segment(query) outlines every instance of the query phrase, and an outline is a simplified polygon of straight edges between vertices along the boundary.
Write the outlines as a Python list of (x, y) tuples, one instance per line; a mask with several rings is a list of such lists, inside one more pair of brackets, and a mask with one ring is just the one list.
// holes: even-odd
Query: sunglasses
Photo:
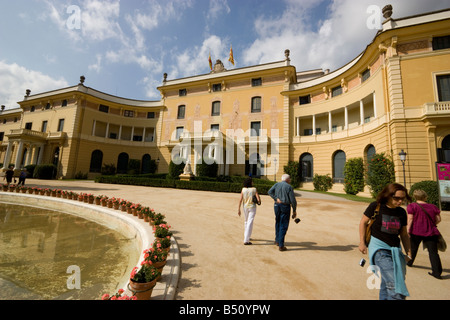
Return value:
[(392, 199), (396, 201), (404, 201), (405, 199), (405, 197), (401, 197), (393, 196)]

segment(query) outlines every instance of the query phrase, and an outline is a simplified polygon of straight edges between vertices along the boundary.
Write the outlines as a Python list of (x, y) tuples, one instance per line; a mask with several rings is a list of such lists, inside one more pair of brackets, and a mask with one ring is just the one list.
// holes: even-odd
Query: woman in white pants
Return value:
[(257, 188), (252, 187), (252, 179), (247, 177), (244, 181), (238, 208), (238, 215), (241, 216), (241, 204), (243, 204), (244, 215), (245, 219), (244, 244), (245, 245), (251, 245), (250, 239), (253, 227), (253, 224), (256, 213), (256, 205), (253, 201), (253, 196), (257, 195), (256, 196), (259, 205), (261, 202), (260, 197), (256, 189)]

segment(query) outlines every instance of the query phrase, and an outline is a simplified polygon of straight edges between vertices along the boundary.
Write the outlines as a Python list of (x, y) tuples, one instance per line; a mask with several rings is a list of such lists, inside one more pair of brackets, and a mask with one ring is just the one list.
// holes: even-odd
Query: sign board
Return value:
[(443, 202), (450, 202), (450, 163), (436, 163), (437, 169), (437, 176), (439, 189), (440, 201)]

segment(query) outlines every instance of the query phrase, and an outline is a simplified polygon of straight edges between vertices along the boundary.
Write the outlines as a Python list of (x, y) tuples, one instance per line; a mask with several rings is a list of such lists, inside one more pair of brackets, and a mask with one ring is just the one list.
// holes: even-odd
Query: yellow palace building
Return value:
[[(195, 175), (197, 162), (215, 160), (219, 165), (219, 175), (251, 175), (280, 179), (287, 161), (300, 162), (303, 187), (309, 188), (314, 174), (330, 174), (335, 182), (335, 190), (343, 189), (343, 168), (347, 159), (361, 157), (366, 161), (372, 154), (384, 152), (394, 160), (397, 182), (406, 179), (407, 187), (422, 180), (436, 180), (435, 163), (439, 161), (450, 162), (450, 9), (398, 19), (393, 19), (390, 12), (384, 12), (386, 20), (373, 40), (359, 56), (336, 71), (320, 70), (298, 71), (290, 62), (290, 51), (286, 50), (282, 61), (228, 70), (218, 60), (210, 73), (172, 80), (165, 74), (160, 89), (161, 101), (140, 101), (113, 96), (85, 86), (83, 76), (78, 85), (43, 93), (33, 94), (28, 90), (18, 109), (0, 111), (0, 161), (3, 165), (14, 164), (17, 169), (30, 164), (57, 164), (59, 178), (73, 178), (78, 172), (96, 177), (104, 164), (115, 164), (119, 173), (125, 173), (130, 159), (138, 159), (145, 173), (151, 159), (157, 160), (159, 173), (167, 172), (171, 159), (183, 159), (190, 163)], [(405, 176), (399, 154), (406, 151)]]

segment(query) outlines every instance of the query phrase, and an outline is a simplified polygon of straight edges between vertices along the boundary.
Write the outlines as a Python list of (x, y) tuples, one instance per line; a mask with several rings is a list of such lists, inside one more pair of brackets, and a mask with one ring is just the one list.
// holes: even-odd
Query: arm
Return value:
[(401, 228), (400, 237), (405, 251), (407, 255), (406, 259), (407, 263), (410, 259), (411, 261), (411, 250), (410, 239), (407, 231), (407, 227), (405, 226)]
[(275, 202), (277, 200), (275, 194), (275, 188), (276, 184), (274, 185), (269, 189), (268, 194)]
[(441, 221), (441, 215), (439, 214), (435, 216), (435, 223), (436, 225), (440, 223)]
[(292, 218), (295, 219), (297, 215), (296, 211), (297, 207), (297, 203), (294, 192), (292, 187), (291, 186), (289, 193), (289, 198), (293, 211), (293, 213)]
[(407, 224), (407, 233), (410, 234), (411, 230), (411, 228), (413, 221), (414, 216), (413, 215), (408, 213)]
[(258, 203), (261, 203), (261, 199), (260, 196), (256, 190), (256, 196), (258, 200)]
[(238, 215), (241, 216), (241, 210), (240, 210), (243, 200), (243, 194), (241, 190), (241, 192), (240, 199), (238, 207)]
[(370, 219), (365, 215), (363, 214), (362, 218), (359, 225), (359, 234), (360, 238), (359, 249), (361, 253), (366, 254), (367, 252), (367, 247), (365, 243), (365, 231)]

